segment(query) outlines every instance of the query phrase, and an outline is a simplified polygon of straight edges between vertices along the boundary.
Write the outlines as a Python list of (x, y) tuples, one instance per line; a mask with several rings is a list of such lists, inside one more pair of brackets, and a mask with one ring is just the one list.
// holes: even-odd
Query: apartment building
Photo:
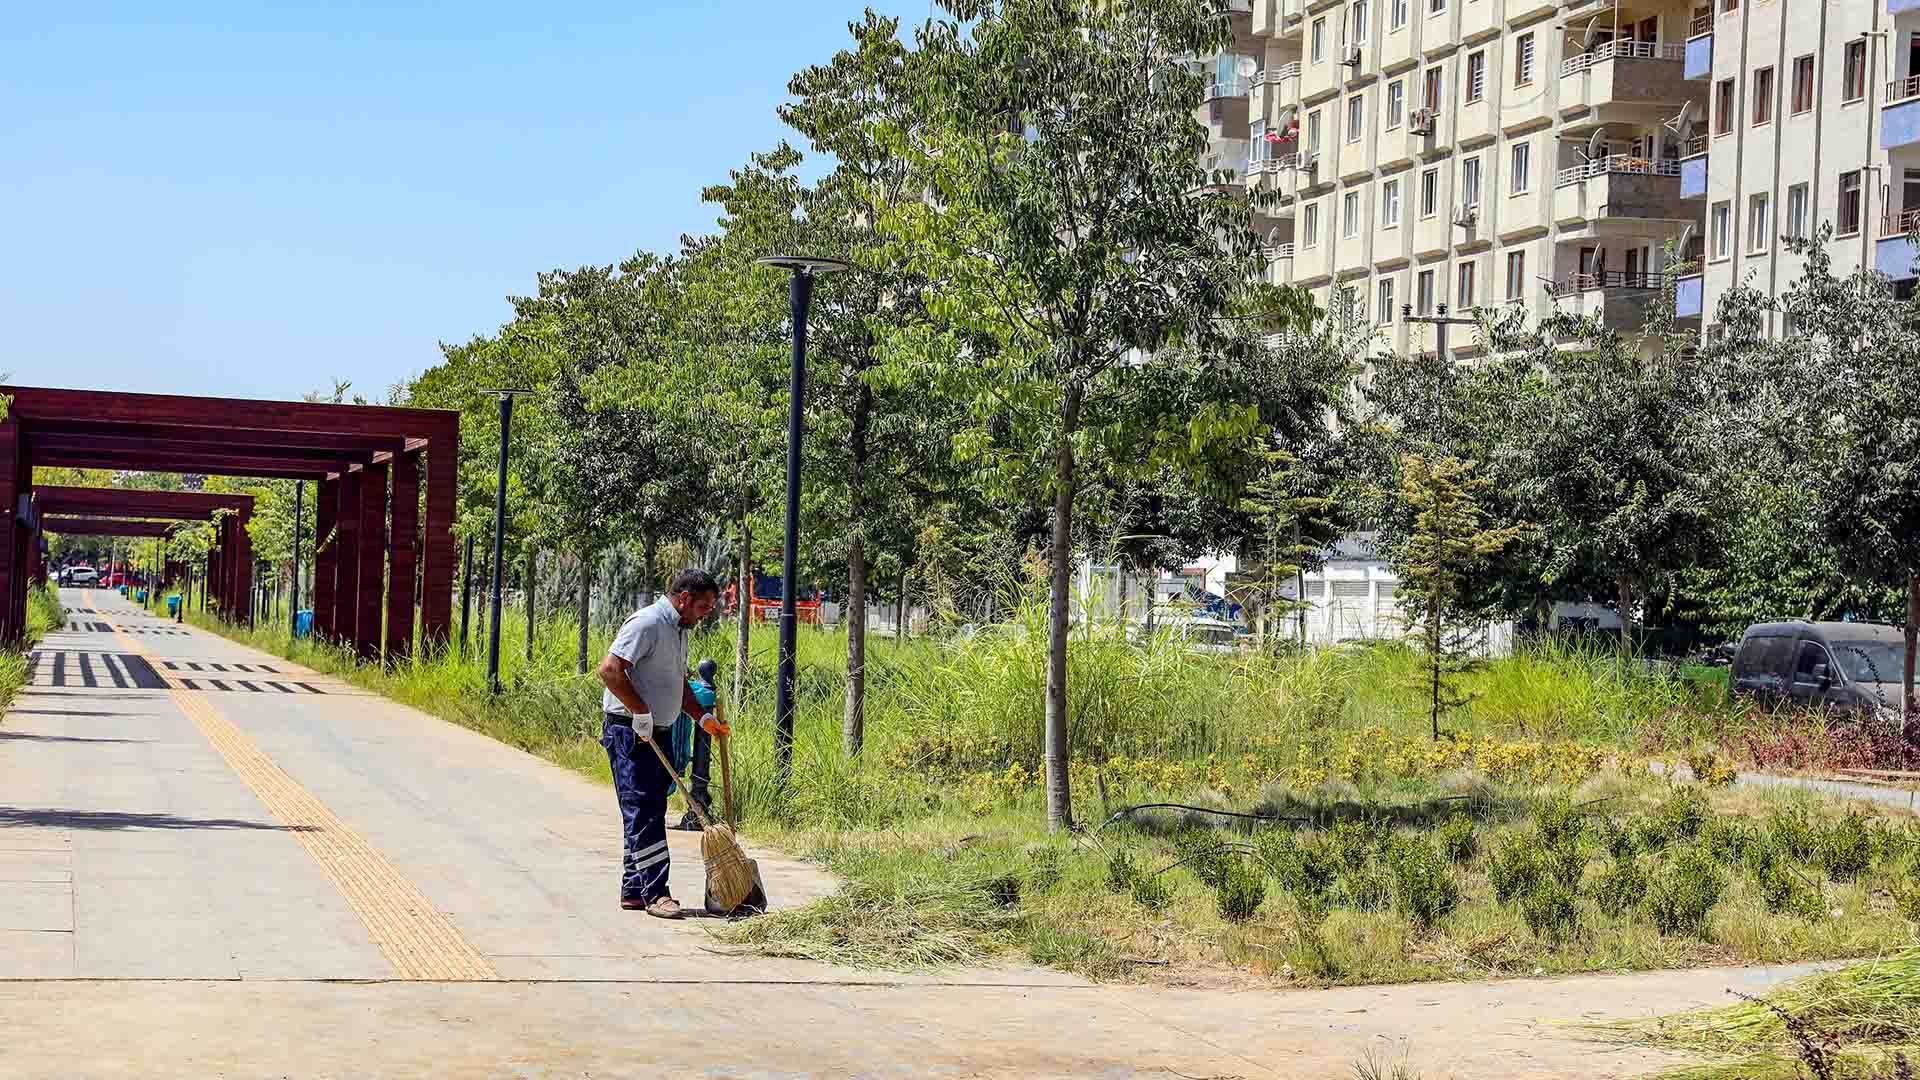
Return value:
[[(1542, 313), (1552, 305), (1592, 313), (1623, 329), (1640, 327), (1648, 302), (1667, 284), (1665, 248), (1698, 232), (1705, 210), (1699, 199), (1683, 198), (1682, 159), (1692, 123), (1704, 131), (1708, 86), (1686, 77), (1695, 12), (1691, 0), (1605, 0), (1247, 0), (1236, 3), (1234, 44), (1218, 58), (1201, 112), (1213, 135), (1215, 160), (1255, 191), (1277, 193), (1277, 204), (1256, 219), (1269, 244), (1271, 280), (1307, 287), (1324, 308), (1340, 293), (1361, 305), (1394, 350), (1433, 348), (1431, 330), (1401, 321), (1403, 304), (1421, 312), (1511, 303)], [(1448, 346), (1461, 354), (1477, 348), (1471, 334), (1455, 334)]]
[(1701, 211), (1706, 245), (1699, 274), (1679, 280), (1678, 310), (1700, 316), (1711, 333), (1719, 299), (1731, 285), (1744, 282), (1778, 296), (1799, 276), (1804, 260), (1789, 252), (1781, 238), (1832, 225), (1829, 249), (1836, 274), (1874, 266), (1910, 293), (1914, 282), (1914, 252), (1904, 236), (1920, 210), (1920, 0), (1716, 0), (1695, 10), (1686, 45), (1686, 79), (1708, 89), (1709, 109), (1682, 157), (1682, 197)]

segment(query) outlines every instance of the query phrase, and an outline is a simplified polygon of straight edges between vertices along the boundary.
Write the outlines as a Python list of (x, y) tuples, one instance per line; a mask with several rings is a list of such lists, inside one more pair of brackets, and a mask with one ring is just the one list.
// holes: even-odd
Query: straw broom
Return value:
[[(732, 825), (727, 822), (714, 823), (696, 800), (688, 798), (688, 805), (702, 825), (702, 851), (706, 872), (706, 893), (709, 907), (731, 912), (737, 909), (758, 890), (762, 892), (756, 863), (748, 858), (736, 839)], [(723, 797), (726, 817), (731, 818), (733, 812), (727, 730), (723, 722), (709, 729), (718, 741), (721, 753)], [(660, 748), (651, 738), (648, 743), (670, 775), (678, 775)]]

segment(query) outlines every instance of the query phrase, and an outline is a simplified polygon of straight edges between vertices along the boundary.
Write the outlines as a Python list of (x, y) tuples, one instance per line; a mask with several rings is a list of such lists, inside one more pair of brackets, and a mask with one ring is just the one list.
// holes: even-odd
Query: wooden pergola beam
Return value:
[(170, 537), (177, 523), (158, 521), (136, 521), (95, 518), (49, 516), (43, 519), (43, 532), (75, 536)]

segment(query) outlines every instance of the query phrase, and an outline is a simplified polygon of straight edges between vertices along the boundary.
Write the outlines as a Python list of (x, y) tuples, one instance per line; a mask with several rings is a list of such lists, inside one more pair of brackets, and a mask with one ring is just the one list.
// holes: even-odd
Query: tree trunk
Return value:
[(736, 709), (741, 707), (750, 659), (751, 606), (752, 574), (751, 535), (750, 526), (743, 513), (739, 521), (740, 544), (738, 577), (735, 586), (737, 634), (732, 700)]
[(653, 533), (649, 532), (643, 536), (643, 562), (641, 574), (643, 583), (640, 606), (645, 607), (654, 603), (656, 598), (655, 594), (657, 578), (656, 569), (658, 541)]
[(1429, 659), (1431, 678), (1431, 709), (1432, 739), (1436, 743), (1440, 737), (1438, 719), (1440, 708), (1441, 668), (1443, 641), (1440, 610), (1436, 607), (1430, 618), (1429, 642)]
[(1915, 708), (1916, 637), (1920, 635), (1920, 575), (1910, 576), (1908, 612), (1904, 633), (1905, 641), (1905, 657), (1903, 662), (1902, 691), (1902, 716), (1898, 730), (1904, 732), (1906, 720), (1913, 715)]
[(904, 562), (899, 577), (896, 604), (896, 641), (904, 643), (907, 638), (908, 631), (907, 622), (907, 571)]
[(1056, 453), (1051, 572), (1044, 753), (1049, 829), (1056, 830), (1071, 827), (1070, 750), (1067, 681), (1068, 617), (1071, 568), (1075, 462), (1071, 440), (1076, 429), (1081, 390), (1076, 386), (1069, 388), (1063, 407), (1060, 440)]
[(577, 600), (577, 653), (576, 666), (578, 674), (586, 675), (589, 665), (589, 638), (591, 611), (591, 591), (593, 580), (593, 553), (589, 550), (582, 550), (580, 558), (580, 575)]
[(529, 663), (533, 660), (536, 616), (535, 610), (537, 586), (536, 548), (529, 542), (526, 560), (526, 580), (525, 584), (526, 596), (526, 638), (524, 656)]
[(865, 523), (864, 475), (868, 450), (868, 436), (872, 405), (872, 389), (863, 382), (853, 413), (850, 436), (849, 509), (851, 532), (848, 555), (849, 581), (846, 616), (848, 638), (847, 649), (847, 684), (845, 694), (843, 722), (843, 751), (849, 759), (858, 756), (864, 740), (864, 716), (866, 632), (865, 604), (867, 568), (863, 542)]
[(865, 613), (867, 569), (862, 538), (857, 523), (849, 545), (849, 587), (847, 611), (848, 639), (847, 668), (848, 675), (843, 720), (843, 750), (850, 759), (861, 751), (864, 735), (864, 669), (866, 648)]
[(1307, 598), (1305, 593), (1304, 570), (1296, 570), (1296, 594), (1295, 599), (1299, 606), (1297, 610), (1298, 640), (1303, 649), (1307, 642), (1307, 621), (1308, 613)]
[(1617, 581), (1621, 623), (1620, 654), (1623, 665), (1631, 658), (1633, 649), (1632, 640), (1633, 621), (1631, 611), (1632, 589), (1627, 577), (1623, 576)]

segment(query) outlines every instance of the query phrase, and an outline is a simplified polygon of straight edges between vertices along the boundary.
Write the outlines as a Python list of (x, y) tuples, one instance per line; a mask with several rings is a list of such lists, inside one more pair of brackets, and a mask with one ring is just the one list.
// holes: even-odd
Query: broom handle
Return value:
[[(657, 744), (653, 738), (639, 736), (636, 729), (636, 737), (640, 738), (650, 746), (662, 765), (669, 775), (677, 780), (678, 776), (671, 763)], [(702, 824), (703, 828), (711, 828), (711, 821), (699, 806), (698, 802), (689, 796), (687, 802), (689, 807)]]
[[(717, 737), (720, 754), (723, 793), (724, 819), (729, 825), (735, 824), (734, 807), (731, 785), (729, 738), (724, 729)], [(724, 718), (716, 705), (716, 717), (724, 726)]]

